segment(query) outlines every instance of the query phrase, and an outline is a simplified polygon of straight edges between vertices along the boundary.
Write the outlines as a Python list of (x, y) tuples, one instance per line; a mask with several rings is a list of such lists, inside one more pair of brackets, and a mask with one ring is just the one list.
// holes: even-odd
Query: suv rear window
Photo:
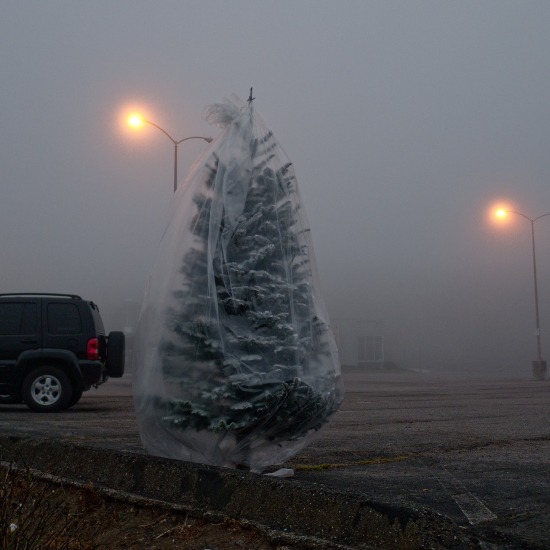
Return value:
[(23, 303), (11, 302), (9, 303), (0, 303), (0, 335), (29, 335), (36, 334), (37, 326), (37, 308), (36, 303)]
[(101, 335), (105, 335), (105, 332), (102, 320), (97, 305), (92, 302), (89, 302), (90, 307), (95, 327), (96, 333)]
[(82, 331), (82, 327), (80, 315), (78, 308), (75, 304), (65, 303), (50, 303), (47, 307), (48, 333), (53, 335), (68, 334), (80, 334)]

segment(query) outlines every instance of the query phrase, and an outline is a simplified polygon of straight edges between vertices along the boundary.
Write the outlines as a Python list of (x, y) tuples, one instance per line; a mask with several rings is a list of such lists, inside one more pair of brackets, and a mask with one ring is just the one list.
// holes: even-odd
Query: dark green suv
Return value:
[(34, 411), (53, 412), (73, 406), (80, 400), (82, 393), (107, 381), (109, 377), (120, 377), (124, 374), (125, 346), (124, 332), (111, 332), (106, 336), (98, 307), (93, 302), (83, 300), (80, 296), (60, 294), (21, 294), (0, 294), (0, 403), (24, 403)]

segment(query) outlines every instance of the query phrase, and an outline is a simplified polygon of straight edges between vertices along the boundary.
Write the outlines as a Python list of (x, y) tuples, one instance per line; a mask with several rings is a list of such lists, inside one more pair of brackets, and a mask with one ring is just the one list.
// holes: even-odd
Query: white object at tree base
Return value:
[(282, 468), (274, 472), (266, 474), (265, 475), (274, 477), (285, 478), (289, 478), (294, 476), (294, 469)]
[(148, 281), (135, 339), (133, 382), (136, 411), (142, 443), (152, 455), (261, 472), (270, 465), (283, 463), (312, 441), (343, 400), (343, 387), (335, 342), (320, 293), (311, 237), (293, 167), (272, 133), (254, 107), (254, 101), (244, 103), (236, 98), (206, 107), (202, 117), (224, 129), (195, 164), (174, 198), (172, 213)]

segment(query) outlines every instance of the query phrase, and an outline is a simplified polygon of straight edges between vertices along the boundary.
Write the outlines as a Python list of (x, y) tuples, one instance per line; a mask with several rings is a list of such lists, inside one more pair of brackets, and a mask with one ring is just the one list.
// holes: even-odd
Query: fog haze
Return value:
[[(122, 329), (125, 300), (141, 301), (146, 279), (168, 219), (173, 188), (173, 145), (153, 126), (132, 133), (123, 122), (130, 112), (139, 111), (178, 139), (193, 135), (215, 136), (221, 131), (200, 119), (203, 107), (235, 93), (245, 100), (253, 85), (256, 105), (294, 163), (313, 237), (324, 297), (334, 324), (340, 319), (383, 320), (386, 358), (409, 368), (529, 377), (536, 350), (530, 222), (518, 216), (499, 226), (488, 216), (492, 205), (503, 205), (533, 218), (550, 212), (550, 33), (550, 3), (538, 1), (326, 1), (230, 2), (117, 0), (82, 3), (59, 1), (4, 2), (0, 9), (0, 292), (74, 292), (98, 303), (109, 331)], [(543, 357), (550, 354), (550, 216), (535, 222)], [(206, 144), (196, 139), (179, 146), (179, 182)], [(351, 350), (342, 361), (353, 361)]]

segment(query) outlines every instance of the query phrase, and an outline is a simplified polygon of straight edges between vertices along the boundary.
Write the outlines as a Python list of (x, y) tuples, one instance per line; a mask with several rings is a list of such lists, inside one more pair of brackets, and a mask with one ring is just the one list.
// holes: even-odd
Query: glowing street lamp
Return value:
[(545, 378), (547, 367), (547, 362), (542, 358), (541, 353), (540, 328), (539, 317), (538, 291), (537, 282), (536, 256), (535, 251), (535, 222), (539, 219), (546, 216), (550, 216), (550, 213), (544, 214), (532, 219), (522, 213), (516, 211), (500, 209), (495, 214), (500, 218), (504, 218), (509, 213), (516, 214), (526, 219), (531, 223), (533, 265), (534, 279), (535, 307), (536, 317), (536, 327), (537, 351), (538, 355), (537, 359), (533, 361), (533, 377), (537, 380), (544, 380)]
[(161, 131), (171, 140), (174, 145), (175, 150), (174, 153), (174, 193), (177, 189), (177, 172), (178, 150), (178, 145), (183, 142), (188, 140), (195, 139), (202, 139), (209, 143), (213, 141), (213, 138), (198, 136), (193, 136), (185, 138), (181, 140), (177, 141), (167, 132), (162, 128), (156, 124), (148, 120), (147, 120), (135, 115), (128, 119), (128, 122), (132, 125), (138, 127), (142, 125), (143, 123), (147, 123), (155, 127)]

